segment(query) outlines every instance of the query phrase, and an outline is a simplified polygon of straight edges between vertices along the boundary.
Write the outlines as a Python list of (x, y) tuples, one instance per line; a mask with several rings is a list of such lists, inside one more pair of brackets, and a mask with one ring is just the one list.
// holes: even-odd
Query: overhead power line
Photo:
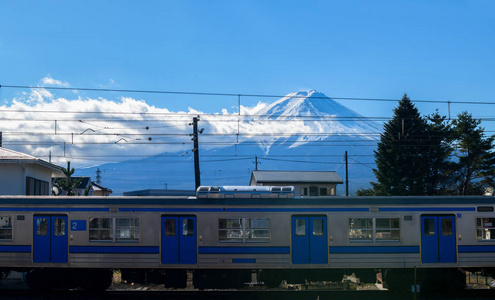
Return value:
[[(74, 87), (39, 87), (24, 85), (0, 85), (0, 88), (31, 89), (61, 90), (74, 91), (74, 90), (81, 91), (113, 92), (134, 93), (164, 94), (181, 95), (213, 96), (240, 97), (280, 98), (286, 97), (289, 95), (258, 94), (227, 93), (211, 92), (201, 92), (179, 91), (151, 90), (123, 89), (110, 89), (96, 88)], [(456, 104), (471, 104), (494, 105), (495, 102), (477, 101), (463, 101), (441, 100), (433, 100), (411, 99), (412, 102), (431, 103)], [(399, 102), (399, 99), (375, 98), (349, 97), (335, 97), (329, 96), (322, 97), (314, 96), (315, 99), (324, 99), (328, 98), (338, 100), (363, 101)], [(295, 95), (289, 97), (296, 98), (305, 98), (308, 96), (301, 96)]]

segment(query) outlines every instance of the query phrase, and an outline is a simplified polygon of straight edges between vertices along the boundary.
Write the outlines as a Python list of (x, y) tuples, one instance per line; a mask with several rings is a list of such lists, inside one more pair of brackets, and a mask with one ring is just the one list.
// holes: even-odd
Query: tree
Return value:
[(426, 138), (424, 139), (426, 147), (424, 152), (422, 154), (426, 166), (424, 175), (426, 192), (427, 195), (443, 195), (448, 193), (449, 170), (451, 169), (452, 165), (450, 158), (453, 152), (452, 141), (452, 128), (451, 123), (447, 120), (446, 116), (440, 116), (437, 110), (437, 112), (427, 117), (428, 125)]
[(451, 175), (453, 183), (452, 189), (454, 193), (461, 195), (482, 194), (485, 187), (493, 186), (494, 182), (495, 153), (493, 151), (494, 136), (486, 137), (484, 132), (484, 128), (480, 127), (481, 120), (475, 119), (466, 112), (459, 114), (457, 119), (453, 121), (454, 128), (452, 133), (456, 148), (456, 160), (453, 164)]
[(70, 161), (68, 161), (67, 168), (68, 169), (62, 168), (62, 171), (66, 177), (67, 178), (61, 178), (56, 180), (57, 184), (59, 185), (62, 190), (66, 191), (67, 195), (71, 196), (75, 194), (71, 191), (75, 188), (81, 183), (82, 179), (83, 178), (73, 179), (71, 176), (74, 174), (75, 170), (74, 168), (70, 169)]
[(420, 116), (419, 111), (411, 101), (405, 94), (394, 111), (394, 116), (389, 122), (384, 125), (384, 131), (375, 151), (375, 157), (377, 168), (373, 170), (377, 179), (377, 183), (371, 183), (374, 191), (376, 195), (423, 195), (427, 193), (425, 174), (427, 173), (427, 165), (422, 154), (426, 152), (427, 148), (427, 135), (428, 125), (426, 119)]

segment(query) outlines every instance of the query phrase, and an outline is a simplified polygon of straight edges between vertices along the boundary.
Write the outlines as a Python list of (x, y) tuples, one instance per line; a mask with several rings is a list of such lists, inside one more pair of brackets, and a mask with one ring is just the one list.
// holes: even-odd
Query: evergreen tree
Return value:
[(459, 114), (457, 119), (453, 121), (453, 138), (455, 139), (456, 153), (456, 160), (453, 164), (451, 176), (453, 183), (452, 189), (455, 194), (464, 195), (482, 194), (485, 187), (493, 186), (494, 181), (495, 154), (492, 150), (493, 148), (494, 136), (486, 137), (484, 133), (484, 128), (480, 127), (481, 120), (475, 119), (466, 112)]
[(428, 121), (427, 136), (425, 140), (426, 146), (425, 151), (423, 154), (426, 166), (425, 180), (426, 194), (429, 195), (443, 195), (448, 193), (447, 189), (448, 175), (452, 165), (450, 158), (453, 151), (452, 144), (452, 127), (445, 116), (440, 116), (438, 112), (427, 117)]
[(57, 179), (56, 181), (62, 190), (66, 191), (67, 195), (71, 196), (75, 194), (71, 191), (74, 189), (81, 183), (82, 179), (82, 178), (75, 179), (71, 177), (74, 174), (75, 170), (74, 168), (70, 169), (70, 160), (68, 163), (67, 169), (63, 168), (62, 167), (62, 171), (66, 177), (66, 178)]
[(375, 151), (375, 157), (377, 168), (373, 170), (377, 179), (378, 183), (372, 183), (373, 189), (376, 195), (424, 195), (428, 192), (425, 183), (426, 179), (425, 177), (427, 165), (422, 154), (427, 151), (427, 135), (428, 125), (425, 119), (421, 117), (416, 107), (405, 94), (394, 111), (394, 116), (389, 122), (384, 125), (384, 131), (381, 135), (381, 139)]

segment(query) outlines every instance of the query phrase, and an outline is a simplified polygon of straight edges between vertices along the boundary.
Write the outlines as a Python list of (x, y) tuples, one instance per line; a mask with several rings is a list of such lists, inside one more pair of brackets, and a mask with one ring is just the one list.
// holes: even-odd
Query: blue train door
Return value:
[(33, 263), (68, 263), (68, 241), (67, 232), (68, 216), (41, 215), (43, 216), (34, 216), (33, 241)]
[(162, 230), (161, 245), (161, 260), (162, 264), (196, 264), (197, 260), (197, 241), (196, 220), (196, 216), (162, 216), (161, 226)]
[(422, 263), (454, 263), (457, 261), (456, 256), (456, 236), (455, 217), (451, 215), (447, 216), (437, 215), (438, 216), (426, 215), (421, 217), (421, 253)]
[(327, 223), (327, 220), (325, 216), (292, 216), (292, 264), (326, 264), (328, 260)]

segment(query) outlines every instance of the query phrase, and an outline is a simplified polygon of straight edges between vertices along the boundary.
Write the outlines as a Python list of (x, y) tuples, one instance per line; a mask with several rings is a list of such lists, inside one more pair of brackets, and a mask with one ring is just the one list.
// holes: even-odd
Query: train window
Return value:
[(400, 241), (400, 235), (399, 218), (376, 218), (375, 223), (376, 228), (375, 229), (375, 235), (376, 241)]
[(89, 225), (89, 237), (90, 241), (124, 242), (138, 242), (140, 233), (139, 228), (139, 218), (90, 218)]
[(282, 188), (280, 187), (272, 187), (271, 190), (273, 192), (281, 192), (282, 190)]
[(373, 222), (372, 218), (349, 218), (349, 241), (360, 241), (371, 242), (373, 239)]
[(424, 235), (427, 236), (431, 236), (435, 235), (436, 230), (435, 229), (435, 223), (434, 219), (424, 219)]
[(243, 220), (239, 218), (234, 219), (219, 219), (219, 242), (243, 242)]
[(323, 236), (324, 234), (324, 232), (323, 219), (313, 219), (313, 236)]
[(296, 219), (295, 226), (295, 235), (298, 236), (305, 236), (306, 234), (306, 228), (305, 219)]
[(2, 241), (8, 240), (12, 240), (12, 218), (10, 217), (0, 217), (0, 240), (4, 240)]
[(37, 236), (46, 236), (48, 233), (47, 227), (48, 223), (47, 219), (45, 218), (38, 218), (37, 221), (37, 226), (36, 228)]
[(89, 237), (90, 241), (113, 241), (114, 237), (113, 227), (113, 222), (112, 218), (89, 218)]
[(238, 218), (234, 219), (219, 219), (219, 242), (258, 243), (266, 243), (270, 241), (270, 220), (265, 218)]
[(165, 236), (171, 237), (175, 236), (175, 220), (173, 219), (166, 219), (165, 222)]
[(55, 218), (54, 223), (54, 232), (55, 236), (64, 236), (66, 233), (66, 224), (64, 219), (62, 218)]
[(139, 218), (116, 218), (115, 221), (116, 226), (115, 227), (115, 237), (117, 242), (121, 241), (125, 241), (138, 242), (139, 240)]
[(477, 218), (477, 237), (478, 241), (495, 240), (495, 218)]
[(292, 192), (292, 188), (290, 187), (282, 187), (282, 192)]
[(445, 236), (452, 236), (453, 232), (452, 224), (452, 220), (450, 219), (444, 218), (446, 219), (442, 219), (442, 235)]
[(194, 234), (194, 223), (193, 219), (183, 219), (182, 230), (182, 235), (185, 236), (193, 236)]
[(270, 220), (263, 218), (255, 218), (253, 219), (248, 219), (244, 223), (247, 225), (245, 230), (246, 234), (246, 242), (269, 242), (270, 238)]

